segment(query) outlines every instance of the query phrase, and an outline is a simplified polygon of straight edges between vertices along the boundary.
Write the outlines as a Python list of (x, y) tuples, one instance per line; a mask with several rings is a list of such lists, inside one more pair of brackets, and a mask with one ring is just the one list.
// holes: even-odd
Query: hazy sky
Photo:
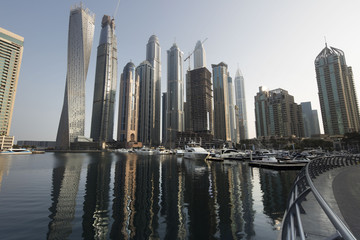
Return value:
[[(118, 66), (119, 70), (118, 83), (124, 66), (131, 60), (138, 66), (145, 58), (147, 41), (152, 34), (158, 35), (162, 51), (162, 92), (166, 91), (166, 52), (175, 41), (186, 57), (194, 48), (198, 40), (209, 39), (204, 43), (207, 59), (207, 67), (212, 73), (211, 64), (217, 64), (222, 61), (228, 64), (230, 75), (234, 77), (238, 65), (244, 76), (249, 132), (249, 137), (255, 137), (254, 97), (262, 85), (270, 89), (283, 88), (293, 95), (297, 103), (311, 101), (313, 109), (318, 109), (321, 128), (322, 124), (314, 64), (315, 58), (325, 45), (324, 40), (325, 35), (329, 45), (343, 50), (348, 65), (353, 67), (355, 86), (358, 94), (360, 90), (360, 0), (306, 0), (300, 1), (278, 0), (225, 0), (221, 1), (209, 0), (121, 0), (119, 9), (115, 19), (118, 42)], [(67, 42), (70, 7), (80, 2), (73, 0), (4, 0), (0, 9), (0, 26), (25, 38), (23, 57), (17, 91), (11, 130), (11, 134), (18, 140), (55, 140), (63, 102), (67, 64)], [(83, 4), (96, 14), (94, 38), (86, 87), (86, 136), (90, 136), (90, 129), (97, 48), (101, 27), (101, 20), (104, 14), (113, 16), (118, 0), (83, 0)], [(184, 63), (184, 68), (188, 69), (188, 63)]]

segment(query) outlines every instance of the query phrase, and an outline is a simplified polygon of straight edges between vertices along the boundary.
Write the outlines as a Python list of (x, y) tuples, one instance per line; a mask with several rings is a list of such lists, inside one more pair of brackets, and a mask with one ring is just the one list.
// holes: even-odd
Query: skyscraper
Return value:
[(135, 71), (135, 65), (130, 61), (124, 68), (121, 76), (119, 98), (118, 126), (118, 133), (117, 137), (118, 141), (127, 144), (131, 142), (138, 142), (138, 118), (139, 96), (139, 77)]
[(212, 105), (213, 100), (212, 95), (212, 91), (211, 72), (205, 67), (192, 70), (187, 73), (186, 93), (187, 105), (188, 109), (186, 118), (188, 118), (189, 126), (189, 130), (195, 132), (213, 133), (213, 109)]
[(360, 130), (360, 124), (359, 113), (353, 78), (352, 68), (347, 66), (344, 53), (342, 50), (332, 47), (328, 48), (326, 44), (324, 49), (319, 53), (315, 60), (315, 65), (321, 110), (325, 134), (334, 135)]
[(23, 50), (24, 38), (18, 35), (4, 29), (0, 27), (0, 74), (1, 78), (0, 93), (0, 135), (9, 135), (16, 92), (18, 80), (22, 58)]
[(114, 113), (117, 78), (117, 41), (115, 33), (115, 24), (114, 19), (111, 19), (110, 16), (104, 15), (102, 21), (102, 27), (99, 44), (97, 52), (97, 58), (95, 80), (93, 105), (91, 129), (91, 133), (90, 137), (99, 142), (108, 142), (113, 140), (114, 118)]
[(238, 125), (240, 136), (240, 140), (248, 139), (248, 135), (247, 116), (246, 106), (245, 93), (244, 82), (244, 78), (238, 67), (236, 74), (235, 75), (235, 84), (236, 104), (238, 109), (238, 113), (239, 119)]
[(153, 34), (149, 39), (147, 46), (146, 55), (146, 60), (153, 66), (154, 72), (154, 77), (153, 75), (154, 83), (154, 94), (155, 100), (153, 108), (154, 108), (153, 116), (154, 120), (153, 125), (151, 133), (152, 143), (154, 145), (159, 145), (160, 143), (161, 116), (161, 58), (161, 50), (158, 38)]
[(227, 97), (228, 95), (229, 108), (229, 112), (230, 130), (231, 142), (236, 143), (238, 142), (238, 130), (237, 132), (238, 127), (236, 122), (235, 105), (235, 94), (233, 81), (228, 72), (228, 92)]
[(147, 61), (143, 61), (136, 69), (136, 73), (139, 77), (139, 100), (138, 133), (138, 141), (142, 142), (144, 145), (151, 146), (153, 145), (153, 139), (152, 137), (157, 129), (155, 127), (155, 102), (156, 100), (155, 95), (155, 91), (154, 70), (152, 65)]
[(162, 144), (164, 144), (166, 143), (167, 133), (167, 115), (167, 92), (163, 92), (165, 93), (162, 93)]
[(213, 74), (213, 93), (214, 101), (213, 99), (214, 105), (214, 138), (219, 139), (226, 141), (231, 141), (230, 124), (229, 108), (228, 89), (228, 65), (222, 62), (218, 64), (212, 64)]
[(205, 67), (206, 67), (206, 53), (202, 43), (200, 42), (202, 41), (198, 41), (196, 44), (194, 51), (194, 69)]
[(295, 104), (293, 95), (289, 95), (287, 91), (279, 88), (274, 90), (269, 91), (264, 89), (260, 87), (255, 99), (256, 134), (258, 138), (263, 137), (268, 137), (272, 136), (277, 137), (289, 137), (293, 135), (300, 137), (304, 137), (303, 121), (302, 114), (301, 105)]
[[(304, 130), (304, 136), (306, 137), (310, 137), (313, 135), (314, 135), (320, 134), (319, 128), (319, 124), (316, 110), (312, 110), (311, 103), (312, 102), (301, 102), (303, 120)], [(316, 113), (316, 118), (315, 116)]]
[(84, 136), (85, 128), (85, 83), (87, 75), (91, 51), (93, 39), (95, 15), (81, 5), (73, 7), (70, 12), (68, 39), (68, 57), (65, 92), (63, 106), (57, 135), (56, 144), (58, 149), (70, 149), (70, 143), (75, 141), (78, 136)]
[(184, 102), (183, 98), (184, 94), (183, 71), (183, 54), (175, 43), (167, 52), (167, 99), (168, 97), (167, 104), (167, 145), (173, 146), (175, 142), (177, 132), (183, 132), (185, 127), (184, 118)]

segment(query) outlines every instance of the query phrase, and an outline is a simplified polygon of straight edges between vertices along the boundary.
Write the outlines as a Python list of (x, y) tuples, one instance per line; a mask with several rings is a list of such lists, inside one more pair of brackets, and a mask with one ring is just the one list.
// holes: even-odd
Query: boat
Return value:
[(176, 155), (179, 156), (183, 156), (185, 152), (185, 150), (181, 149), (177, 149), (176, 151)]
[(192, 142), (185, 146), (184, 157), (184, 158), (193, 159), (197, 159), (202, 160), (206, 159), (209, 155), (209, 151), (208, 153), (204, 148), (200, 147), (197, 143)]
[(10, 149), (2, 150), (0, 153), (1, 154), (15, 154), (19, 155), (24, 154), (32, 154), (32, 151), (29, 150), (24, 148), (18, 148), (14, 149)]
[(171, 154), (170, 150), (167, 149), (163, 146), (159, 146), (156, 150), (156, 154), (161, 155), (167, 155)]
[(153, 155), (157, 152), (153, 149), (152, 149), (145, 147), (141, 147), (143, 148), (135, 149), (135, 153), (143, 155)]
[(214, 156), (219, 157), (223, 159), (236, 160), (243, 160), (241, 159), (245, 158), (245, 154), (240, 152), (235, 149), (230, 149), (224, 148), (226, 149), (221, 149), (219, 154)]

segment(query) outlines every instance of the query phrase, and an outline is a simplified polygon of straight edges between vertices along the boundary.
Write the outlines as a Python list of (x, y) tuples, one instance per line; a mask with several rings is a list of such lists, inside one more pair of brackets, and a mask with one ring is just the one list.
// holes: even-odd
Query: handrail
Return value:
[(301, 219), (300, 208), (302, 202), (310, 192), (314, 195), (316, 200), (327, 216), (335, 228), (336, 234), (328, 238), (331, 239), (335, 239), (339, 236), (346, 240), (357, 240), (352, 233), (344, 223), (333, 211), (316, 188), (312, 179), (325, 172), (336, 167), (342, 167), (360, 163), (360, 156), (337, 156), (335, 157), (326, 157), (317, 159), (312, 161), (305, 166), (298, 175), (294, 183), (288, 199), (288, 206), (285, 212), (282, 224), (281, 239), (297, 239), (297, 235), (303, 240), (307, 237), (306, 236)]

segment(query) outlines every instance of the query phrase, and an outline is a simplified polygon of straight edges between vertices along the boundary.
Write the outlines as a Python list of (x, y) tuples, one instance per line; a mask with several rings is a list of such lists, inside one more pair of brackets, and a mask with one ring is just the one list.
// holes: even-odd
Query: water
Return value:
[(0, 156), (0, 239), (216, 239), (277, 239), (289, 191), (297, 172), (293, 171), (277, 171), (247, 167), (246, 163), (232, 161), (224, 162), (210, 162), (183, 159), (175, 156), (141, 156), (134, 154), (108, 153), (48, 153), (39, 155)]

